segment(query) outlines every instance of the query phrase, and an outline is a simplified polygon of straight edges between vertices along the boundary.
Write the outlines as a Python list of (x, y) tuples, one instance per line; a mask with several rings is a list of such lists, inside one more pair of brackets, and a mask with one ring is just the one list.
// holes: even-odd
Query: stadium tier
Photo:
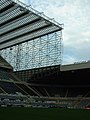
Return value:
[(63, 26), (54, 20), (39, 12), (34, 9), (30, 6), (28, 6), (24, 4), (18, 0), (0, 0), (0, 106), (17, 106), (50, 107), (67, 107), (80, 108), (84, 108), (90, 106), (90, 61), (89, 61), (82, 63), (77, 63), (69, 65), (61, 65), (62, 57), (62, 32)]
[[(73, 74), (73, 72), (66, 70), (68, 71), (62, 71), (60, 70), (60, 66), (52, 66), (45, 68), (40, 68), (36, 74), (35, 70), (36, 71), (38, 70), (36, 69), (14, 72), (13, 71), (13, 70), (6, 68), (0, 67), (0, 94), (6, 95), (6, 98), (9, 99), (8, 96), (11, 95), (16, 95), (23, 96), (21, 95), (27, 96), (27, 103), (25, 104), (26, 106), (29, 104), (33, 106), (39, 107), (40, 105), (44, 107), (66, 107), (85, 108), (85, 106), (88, 106), (90, 102), (90, 86), (89, 82), (87, 85), (87, 82), (89, 79), (88, 77), (86, 82), (86, 80), (83, 82), (86, 83), (86, 84), (80, 84), (81, 79), (82, 81), (82, 76), (81, 76), (83, 69), (79, 69), (80, 76), (78, 78), (77, 75), (78, 74), (71, 75), (71, 73)], [(28, 80), (25, 74), (28, 73), (27, 75), (31, 73), (34, 71), (33, 73), (34, 76), (34, 72), (35, 72), (35, 77), (37, 75), (36, 79), (32, 75), (29, 75)], [(90, 69), (84, 68), (84, 74), (85, 74), (88, 76)], [(73, 81), (75, 78), (76, 77), (79, 79), (80, 78), (79, 82), (76, 82), (76, 85), (74, 81)], [(65, 76), (66, 74), (68, 75), (69, 73), (69, 79), (73, 79), (71, 80), (70, 81), (66, 78), (65, 80)], [(1, 102), (1, 103), (5, 104), (3, 103), (8, 104), (7, 100), (5, 102)], [(19, 104), (20, 102), (21, 101), (17, 102), (17, 104), (22, 106), (22, 104)], [(24, 78), (22, 81), (22, 75), (23, 77)], [(85, 70), (87, 71), (88, 69), (88, 72), (85, 72)], [(77, 71), (75, 68), (75, 72)], [(5, 98), (1, 100), (1, 101), (5, 99)], [(28, 100), (29, 98), (29, 102), (28, 104)], [(16, 101), (18, 101), (17, 98)], [(13, 78), (12, 76), (13, 73)], [(18, 77), (19, 74), (19, 79)], [(10, 101), (9, 102), (11, 105)], [(54, 101), (55, 103), (52, 102)], [(22, 72), (22, 74), (20, 73)], [(64, 78), (63, 76), (64, 74)], [(25, 79), (26, 77), (26, 81)], [(58, 77), (58, 81), (57, 79)], [(57, 102), (58, 100), (58, 104)], [(15, 103), (14, 105), (16, 105)], [(84, 66), (85, 68), (85, 65)], [(74, 76), (74, 79), (73, 78)]]

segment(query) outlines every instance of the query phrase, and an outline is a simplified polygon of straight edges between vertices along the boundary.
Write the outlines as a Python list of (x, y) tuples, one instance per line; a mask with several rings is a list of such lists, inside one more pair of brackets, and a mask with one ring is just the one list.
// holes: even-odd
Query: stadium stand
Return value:
[[(19, 106), (46, 107), (51, 107), (78, 108), (84, 108), (90, 106), (90, 60), (86, 62), (75, 63), (70, 65), (56, 65), (30, 69), (23, 70), (19, 70), (18, 66), (20, 61), (19, 57), (21, 53), (20, 52), (21, 49), (19, 45), (25, 42), (27, 42), (36, 39), (40, 36), (40, 41), (42, 36), (47, 35), (48, 39), (48, 35), (54, 32), (59, 32), (63, 29), (61, 24), (60, 24), (55, 21), (54, 22), (50, 19), (42, 14), (39, 13), (32, 8), (29, 9), (29, 7), (24, 5), (20, 2), (22, 4), (18, 4), (19, 0), (0, 0), (0, 5), (1, 3), (0, 10), (1, 15), (0, 22), (0, 52), (2, 52), (4, 48), (6, 51), (9, 47), (11, 52), (12, 52), (12, 48), (10, 48), (11, 47), (15, 46), (14, 50), (18, 49), (17, 50), (17, 53), (15, 57), (17, 57), (17, 64), (16, 62), (17, 71), (13, 71), (13, 67), (0, 55), (0, 106)], [(22, 48), (23, 53), (26, 50), (26, 53), (22, 56), (26, 55), (27, 57), (27, 49), (23, 50)], [(46, 54), (44, 55), (46, 55), (43, 59), (48, 57), (50, 55)], [(60, 40), (62, 39), (61, 32), (60, 34)], [(57, 39), (55, 35), (55, 40)], [(39, 56), (38, 60), (41, 57)], [(48, 43), (47, 46), (48, 48)], [(15, 55), (15, 50), (14, 53)], [(34, 58), (33, 56), (32, 59)]]
[[(58, 107), (62, 106), (63, 107), (67, 107), (65, 106), (72, 108), (70, 107), (81, 108), (85, 108), (90, 102), (89, 103), (90, 99), (90, 75), (89, 77), (90, 71), (90, 63), (89, 61), (85, 63), (79, 63), (74, 65), (58, 66), (60, 65), (55, 66), (45, 67), (41, 68), (33, 69), (22, 71), (14, 72), (19, 78), (24, 80), (29, 83), (28, 84), (37, 94), (40, 98), (38, 98), (38, 100), (35, 98), (37, 102), (35, 103), (34, 101), (33, 105), (34, 107), (36, 106), (40, 106), (40, 103), (42, 103), (42, 106), (47, 106), (48, 108), (50, 104), (50, 108), (51, 106)], [(52, 104), (52, 100), (51, 103), (45, 104), (48, 103), (43, 100), (42, 101), (43, 96), (45, 100), (45, 97), (49, 99), (45, 101), (48, 101), (51, 96), (51, 98), (53, 97), (62, 100), (56, 105), (57, 102), (55, 99), (56, 103)], [(44, 101), (44, 103), (41, 102)], [(25, 78), (24, 76), (25, 74)], [(27, 76), (29, 77), (26, 77)], [(62, 99), (63, 98), (63, 101)]]
[[(1, 97), (0, 96), (1, 100), (0, 104), (3, 105), (11, 105), (14, 104), (13, 105), (29, 106), (29, 104), (33, 107), (65, 107), (72, 108), (70, 107), (77, 108), (84, 108), (88, 106), (90, 102), (90, 89), (89, 78), (83, 82), (82, 80), (82, 76), (83, 77), (89, 76), (88, 75), (90, 71), (90, 68), (78, 69), (73, 70), (73, 72), (72, 73), (72, 69), (68, 71), (67, 69), (66, 72), (64, 67), (64, 71), (60, 70), (60, 66), (56, 66), (33, 69), (22, 71), (17, 72), (13, 72), (13, 69), (10, 68), (12, 68), (6, 61), (1, 58), (2, 60), (0, 63), (0, 95), (2, 95), (2, 94), (6, 96), (4, 99)], [(12, 96), (15, 95), (20, 97), (19, 101), (16, 97), (12, 104), (11, 103), (11, 99), (10, 99), (7, 97), (12, 95)], [(27, 102), (20, 102), (21, 100), (20, 100), (23, 94), (24, 97), (25, 95), (27, 99), (26, 100)], [(4, 62), (6, 66), (2, 67), (2, 65)], [(68, 79), (64, 77), (68, 75)], [(22, 77), (23, 75), (24, 79), (22, 81)], [(78, 78), (77, 73), (80, 75)], [(9, 68), (6, 67), (7, 65), (8, 64)], [(37, 77), (31, 77), (35, 75)], [(75, 76), (77, 81), (73, 81), (75, 80)], [(86, 74), (83, 76), (82, 73)], [(29, 77), (25, 77), (29, 75)], [(70, 81), (68, 80), (71, 79)], [(22, 100), (23, 101), (24, 101), (24, 99)], [(78, 72), (76, 71), (80, 71)], [(20, 77), (21, 75), (21, 79)], [(34, 74), (31, 74), (32, 73)], [(10, 100), (7, 100), (8, 99)], [(15, 101), (17, 102), (14, 102)]]
[(12, 82), (10, 82), (0, 81), (0, 87), (9, 94), (16, 94), (16, 92), (18, 92), (24, 94), (26, 93), (23, 91)]

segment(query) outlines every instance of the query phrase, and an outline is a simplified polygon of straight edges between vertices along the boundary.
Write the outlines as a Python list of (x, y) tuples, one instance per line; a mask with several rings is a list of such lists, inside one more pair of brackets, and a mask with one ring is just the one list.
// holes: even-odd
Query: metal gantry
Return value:
[(44, 36), (34, 39), (31, 40), (27, 42), (22, 43), (15, 46), (13, 46), (9, 48), (4, 49), (0, 51), (1, 56), (3, 56), (13, 67), (15, 71), (30, 69), (43, 67), (48, 66), (58, 65), (61, 64), (62, 60), (62, 31), (57, 31), (59, 32), (55, 32), (51, 34), (48, 34)]
[(30, 6), (28, 6), (24, 4), (18, 0), (0, 0), (0, 53), (13, 67), (15, 71), (30, 69), (43, 67), (47, 66), (60, 65), (62, 61), (62, 34), (63, 24), (60, 24), (53, 19), (50, 18), (34, 9)]

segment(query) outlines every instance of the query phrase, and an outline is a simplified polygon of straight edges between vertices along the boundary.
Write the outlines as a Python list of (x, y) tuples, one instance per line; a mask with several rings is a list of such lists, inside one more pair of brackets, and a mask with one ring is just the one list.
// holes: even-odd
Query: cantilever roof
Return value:
[(18, 0), (0, 0), (0, 50), (4, 48), (6, 48), (23, 42), (34, 39), (38, 37), (40, 37), (47, 34), (62, 30), (62, 24), (60, 24), (55, 21), (54, 21), (46, 16), (42, 13), (40, 13), (29, 6), (29, 7), (22, 3)]

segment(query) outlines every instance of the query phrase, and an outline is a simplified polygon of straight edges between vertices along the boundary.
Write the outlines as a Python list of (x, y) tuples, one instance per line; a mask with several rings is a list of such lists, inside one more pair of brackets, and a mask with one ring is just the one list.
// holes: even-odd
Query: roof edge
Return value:
[(28, 10), (29, 10), (35, 14), (36, 14), (41, 17), (45, 19), (46, 20), (47, 20), (52, 23), (58, 27), (62, 28), (63, 29), (64, 28), (64, 24), (63, 23), (61, 24), (58, 22), (53, 18), (51, 18), (45, 15), (44, 12), (40, 12), (34, 9), (31, 5), (27, 5), (19, 0), (11, 0), (14, 2), (27, 9)]

